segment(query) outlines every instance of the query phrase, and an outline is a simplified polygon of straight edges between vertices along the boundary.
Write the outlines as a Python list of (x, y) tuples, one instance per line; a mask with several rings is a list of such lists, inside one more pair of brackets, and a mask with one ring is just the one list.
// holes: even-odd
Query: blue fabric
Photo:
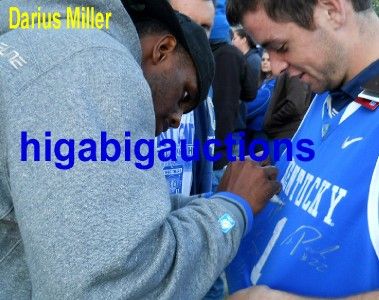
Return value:
[[(255, 216), (253, 231), (242, 240), (238, 253), (226, 271), (230, 293), (252, 285), (267, 285), (271, 288), (311, 297), (338, 298), (379, 289), (379, 249), (373, 238), (378, 236), (378, 227), (370, 228), (370, 219), (377, 223), (379, 218), (377, 211), (369, 209), (371, 203), (377, 203), (379, 196), (377, 189), (379, 165), (379, 121), (379, 109), (371, 111), (361, 106), (354, 112), (350, 109), (356, 104), (350, 103), (332, 118), (337, 120), (327, 134), (323, 135), (322, 113), (329, 93), (324, 93), (315, 97), (307, 115), (293, 140), (294, 145), (302, 138), (311, 139), (314, 143), (315, 158), (310, 161), (300, 161), (296, 156), (300, 151), (294, 150), (294, 160), (289, 162), (283, 156), (277, 165), (283, 189), (275, 201), (269, 203), (262, 212)], [(361, 86), (371, 78), (379, 75), (379, 63), (375, 62), (339, 90), (349, 94), (345, 99), (355, 99), (362, 90)], [(353, 112), (346, 119), (342, 120), (348, 111)]]
[(213, 193), (216, 193), (217, 191), (218, 186), (225, 171), (225, 169), (224, 168), (217, 170), (213, 170), (212, 177), (212, 189)]
[(265, 80), (261, 86), (258, 90), (256, 98), (253, 101), (247, 102), (247, 121), (248, 129), (255, 131), (262, 131), (263, 129), (264, 118), (276, 83), (276, 78), (268, 80)]
[[(203, 151), (199, 151), (199, 160), (195, 161), (185, 162), (179, 156), (176, 162), (167, 162), (162, 164), (165, 172), (166, 178), (169, 188), (171, 194), (183, 194), (187, 196), (207, 193), (212, 191), (212, 182), (213, 162), (204, 157)], [(170, 128), (167, 132), (163, 133), (157, 138), (157, 143), (162, 139), (170, 138), (174, 140), (179, 148), (181, 139), (186, 139), (187, 143), (187, 154), (194, 145), (194, 141), (199, 141), (202, 146), (207, 140), (215, 138), (215, 119), (212, 98), (213, 93), (211, 87), (207, 99), (199, 104), (193, 112), (193, 122), (183, 122), (183, 119), (178, 129)], [(188, 172), (192, 172), (192, 176), (188, 176)], [(188, 183), (190, 186), (187, 190)], [(191, 182), (187, 182), (190, 178)]]
[(205, 193), (201, 194), (201, 197), (204, 198), (208, 199), (212, 196), (213, 196), (214, 193), (212, 192), (207, 192), (209, 193)]
[(226, 15), (226, 1), (224, 0), (218, 0), (216, 6), (216, 8), (214, 22), (211, 32), (210, 37), (211, 42), (218, 41), (224, 41), (229, 42), (231, 41), (230, 34), (230, 26), (227, 20)]
[[(359, 74), (347, 83), (339, 90), (334, 91), (330, 92), (331, 97), (332, 95), (333, 100), (337, 100), (338, 98), (339, 97), (346, 98), (347, 95), (352, 102), (362, 90), (362, 85), (363, 85), (378, 73), (379, 65), (379, 60), (378, 60), (374, 62)], [(339, 93), (342, 91), (344, 94)]]
[(252, 209), (249, 203), (243, 198), (238, 195), (235, 194), (230, 192), (220, 192), (214, 195), (215, 196), (224, 196), (240, 204), (244, 209), (246, 214), (247, 220), (246, 228), (245, 232), (245, 236), (250, 233), (253, 225), (254, 218)]
[[(215, 120), (214, 109), (212, 101), (212, 89), (210, 89), (208, 99), (199, 104), (199, 106), (194, 110), (195, 132), (195, 140), (199, 140), (201, 145), (205, 143), (207, 139), (211, 139), (215, 138)], [(191, 195), (194, 195), (211, 192), (212, 190), (212, 184), (213, 162), (205, 158), (202, 151), (200, 151), (200, 160), (192, 164), (193, 170), (192, 184), (191, 191)]]
[(339, 89), (330, 92), (330, 96), (332, 97), (332, 104), (335, 109), (339, 111), (351, 101), (355, 100), (356, 96), (362, 89), (362, 85), (366, 82), (375, 74), (375, 70), (378, 69), (379, 64), (379, 60), (377, 60), (364, 70), (362, 73), (355, 77), (350, 81)]
[(221, 277), (218, 277), (213, 285), (206, 295), (203, 299), (204, 300), (220, 300), (224, 298), (224, 283)]
[[(186, 196), (190, 196), (191, 186), (192, 188), (193, 166), (197, 161), (187, 161), (182, 158), (181, 153), (177, 153), (177, 157), (175, 161), (171, 161), (161, 162), (161, 163), (169, 189), (170, 194), (181, 194)], [(178, 150), (182, 148), (182, 140), (186, 140), (186, 145), (185, 152), (190, 153), (194, 147), (195, 129), (194, 113), (190, 112), (182, 117), (179, 128), (170, 128), (165, 132), (161, 133), (156, 139), (157, 149), (158, 151), (167, 146), (160, 146), (160, 141), (167, 139), (174, 141)]]

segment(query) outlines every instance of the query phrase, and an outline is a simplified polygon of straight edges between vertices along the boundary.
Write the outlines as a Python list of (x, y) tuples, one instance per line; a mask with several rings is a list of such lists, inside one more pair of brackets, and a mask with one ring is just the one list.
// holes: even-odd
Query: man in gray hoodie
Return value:
[[(139, 26), (142, 37), (140, 42), (135, 28), (122, 2), (115, 0), (101, 1), (89, 0), (84, 3), (99, 12), (112, 12), (108, 30), (91, 29), (77, 30), (65, 28), (68, 3), (56, 0), (46, 1), (23, 1), (5, 0), (0, 2), (0, 276), (0, 298), (73, 299), (112, 299), (117, 298), (140, 299), (200, 299), (235, 254), (241, 238), (252, 227), (252, 217), (279, 188), (275, 169), (261, 167), (251, 162), (236, 162), (228, 169), (220, 187), (220, 192), (206, 199), (200, 197), (184, 198), (169, 198), (164, 177), (158, 163), (147, 170), (136, 168), (133, 163), (137, 158), (132, 154), (130, 160), (101, 161), (99, 153), (90, 159), (84, 155), (70, 170), (62, 171), (56, 167), (56, 158), (51, 157), (52, 147), (62, 158), (69, 154), (71, 142), (76, 141), (76, 147), (104, 132), (126, 147), (127, 130), (134, 141), (151, 138), (169, 125), (175, 127), (175, 116), (193, 108), (202, 98), (201, 91), (209, 88), (199, 80), (199, 67), (185, 45), (177, 46), (181, 38), (176, 32), (154, 31), (152, 35)], [(42, 12), (60, 13), (62, 26), (58, 29), (9, 30), (9, 10), (12, 5), (27, 14)], [(30, 143), (25, 161), (20, 160), (21, 132), (27, 132)], [(184, 72), (178, 72), (174, 81), (160, 79), (158, 69), (168, 74), (179, 68), (185, 59)], [(176, 85), (180, 85), (183, 94), (170, 94), (164, 102), (163, 93)], [(164, 1), (148, 1), (145, 6), (134, 6), (142, 12), (152, 3), (162, 3), (162, 11), (169, 10)], [(58, 139), (63, 143), (59, 146), (51, 144)], [(36, 152), (42, 153), (44, 160), (37, 156)], [(179, 22), (190, 22), (187, 18)]]

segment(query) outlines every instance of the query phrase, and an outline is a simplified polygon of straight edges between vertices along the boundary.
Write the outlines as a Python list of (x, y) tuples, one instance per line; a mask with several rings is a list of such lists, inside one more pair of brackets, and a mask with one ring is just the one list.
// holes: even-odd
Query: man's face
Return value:
[(234, 32), (233, 35), (232, 44), (236, 47), (242, 52), (244, 51), (245, 46), (246, 42), (246, 38), (242, 39), (238, 34)]
[(314, 20), (314, 30), (307, 30), (292, 22), (276, 22), (269, 18), (263, 8), (259, 8), (254, 12), (248, 12), (244, 15), (243, 20), (244, 27), (250, 32), (258, 43), (265, 47), (269, 54), (273, 73), (277, 75), (286, 70), (292, 76), (298, 76), (304, 82), (310, 85), (311, 89), (316, 92), (333, 89), (339, 86), (344, 78), (346, 62), (343, 60), (345, 51), (338, 41), (326, 14), (317, 5), (315, 9)]
[[(176, 47), (176, 41), (170, 34), (166, 38), (158, 37), (150, 37), (141, 39), (141, 43), (143, 51), (143, 60), (142, 65), (145, 77), (151, 89), (156, 119), (156, 136), (166, 131), (170, 127), (179, 128), (182, 115), (189, 112), (195, 108), (197, 104), (198, 89), (196, 69), (189, 55), (184, 49), (178, 50)], [(170, 42), (174, 39), (174, 43)]]
[(170, 3), (173, 8), (183, 14), (189, 17), (196, 23), (203, 27), (206, 31), (208, 38), (210, 35), (210, 31), (212, 26), (215, 13), (215, 9), (212, 0), (171, 0)]
[(262, 72), (267, 73), (272, 72), (270, 60), (269, 54), (266, 52), (264, 52), (262, 56), (261, 63), (261, 68)]

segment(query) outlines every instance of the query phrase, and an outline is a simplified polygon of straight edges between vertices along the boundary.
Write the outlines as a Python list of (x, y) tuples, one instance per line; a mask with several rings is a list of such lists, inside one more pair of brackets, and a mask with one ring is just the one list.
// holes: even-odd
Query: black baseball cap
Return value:
[(159, 21), (166, 25), (170, 31), (190, 55), (196, 68), (198, 87), (198, 102), (205, 100), (208, 94), (209, 89), (213, 80), (215, 69), (215, 65), (213, 56), (207, 36), (204, 29), (186, 16), (174, 10), (168, 2), (167, 0), (122, 0), (123, 3), (129, 15), (135, 23), (148, 17)]

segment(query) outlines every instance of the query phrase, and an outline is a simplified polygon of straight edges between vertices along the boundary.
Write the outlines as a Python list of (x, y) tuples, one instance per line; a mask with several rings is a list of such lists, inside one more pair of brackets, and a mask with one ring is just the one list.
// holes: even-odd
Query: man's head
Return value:
[(355, 75), (352, 69), (355, 43), (359, 40), (360, 23), (361, 15), (366, 13), (371, 6), (370, 0), (280, 0), (229, 0), (227, 10), (229, 22), (234, 23), (241, 23), (259, 44), (266, 48), (270, 56), (273, 73), (278, 74), (286, 71), (292, 76), (299, 76), (301, 80), (309, 84), (313, 91), (319, 92), (336, 88), (351, 78)]
[(214, 60), (207, 37), (203, 29), (186, 16), (174, 11), (167, 1), (159, 0), (124, 0), (125, 5), (137, 29), (140, 39), (142, 51), (142, 69), (152, 92), (156, 119), (156, 136), (170, 127), (178, 127), (182, 114), (193, 110), (201, 101), (206, 99), (214, 74)]
[(245, 54), (246, 53), (251, 49), (257, 48), (254, 42), (251, 38), (247, 33), (245, 29), (241, 28), (236, 28), (238, 29), (233, 30), (232, 44), (239, 49)]
[(191, 18), (194, 22), (198, 24), (204, 28), (209, 38), (211, 28), (213, 24), (213, 21), (215, 13), (214, 1), (208, 0), (168, 0), (174, 9), (187, 16)]
[[(267, 14), (273, 21), (280, 22), (293, 22), (302, 27), (308, 29), (312, 29), (314, 9), (318, 2), (318, 0), (309, 0), (305, 1), (299, 0), (284, 0), (280, 1), (272, 0), (228, 0), (227, 7), (228, 19), (231, 24), (235, 25), (242, 22), (242, 20), (245, 14), (256, 11), (261, 8), (263, 8)], [(350, 0), (354, 10), (358, 12), (366, 10), (371, 7), (371, 0)]]
[(170, 127), (178, 127), (183, 113), (186, 113), (194, 109), (198, 103), (198, 89), (196, 69), (191, 57), (166, 26), (162, 22), (152, 19), (135, 24), (140, 38), (142, 50), (142, 68), (146, 79), (151, 89), (154, 104), (156, 119), (156, 136)]

